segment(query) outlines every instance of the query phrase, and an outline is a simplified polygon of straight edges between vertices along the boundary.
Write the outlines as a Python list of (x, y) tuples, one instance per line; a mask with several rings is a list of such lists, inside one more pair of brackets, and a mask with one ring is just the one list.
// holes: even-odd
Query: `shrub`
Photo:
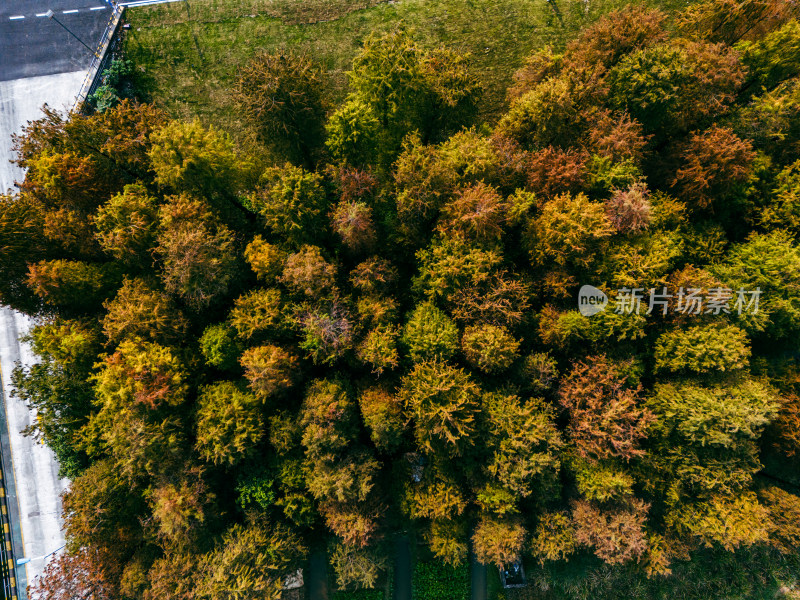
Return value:
[(466, 562), (456, 567), (449, 566), (442, 562), (434, 560), (430, 561), (423, 561), (419, 560), (415, 562), (412, 578), (413, 600), (468, 600), (470, 596), (469, 566)]
[(363, 589), (365, 590), (343, 591), (337, 591), (333, 593), (332, 600), (385, 600), (384, 592), (382, 590), (370, 589)]

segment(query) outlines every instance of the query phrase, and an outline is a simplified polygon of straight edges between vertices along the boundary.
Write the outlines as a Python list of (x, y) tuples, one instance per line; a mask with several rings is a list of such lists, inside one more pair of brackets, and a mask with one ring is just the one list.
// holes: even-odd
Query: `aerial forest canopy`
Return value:
[[(783, 553), (797, 553), (800, 540), (800, 438), (800, 29), (795, 3), (710, 1), (694, 4), (673, 20), (656, 10), (632, 7), (607, 15), (563, 49), (542, 48), (516, 73), (506, 112), (496, 123), (475, 122), (481, 91), (464, 56), (449, 48), (423, 49), (406, 29), (368, 38), (352, 65), (346, 98), (334, 105), (326, 91), (326, 74), (308, 56), (264, 54), (243, 65), (234, 95), (263, 153), (247, 152), (223, 132), (197, 122), (176, 122), (155, 106), (127, 99), (89, 115), (48, 110), (15, 140), (19, 164), (28, 171), (17, 195), (0, 197), (0, 300), (39, 319), (29, 339), (41, 362), (14, 374), (19, 395), (39, 411), (35, 432), (54, 450), (72, 485), (63, 498), (69, 551), (52, 564), (39, 590), (43, 598), (170, 599), (277, 598), (283, 581), (323, 539), (339, 588), (372, 587), (388, 566), (393, 533), (411, 528), (447, 564), (464, 564), (471, 549), (483, 564), (568, 561), (588, 555), (659, 578), (702, 548), (772, 547)], [(588, 317), (579, 311), (578, 290), (591, 284), (609, 297), (606, 309)], [(642, 290), (641, 311), (626, 305), (625, 291)], [(690, 311), (678, 290), (707, 301)], [(650, 290), (671, 296), (653, 308), (647, 301)], [(735, 304), (746, 291), (749, 311)]]

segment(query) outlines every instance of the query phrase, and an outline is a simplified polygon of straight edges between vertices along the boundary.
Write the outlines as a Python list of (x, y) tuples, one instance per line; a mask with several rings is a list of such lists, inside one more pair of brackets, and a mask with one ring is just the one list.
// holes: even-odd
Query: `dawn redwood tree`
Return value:
[(102, 569), (102, 560), (98, 551), (91, 548), (83, 548), (75, 553), (70, 552), (58, 554), (46, 567), (43, 574), (30, 589), (31, 597), (37, 600), (71, 600), (75, 598), (84, 598), (88, 600), (112, 600), (117, 597), (115, 588), (108, 580)]
[(240, 107), (262, 141), (287, 158), (300, 163), (308, 169), (313, 169), (316, 155), (323, 138), (323, 126), (326, 107), (326, 78), (321, 68), (308, 57), (289, 53), (262, 53), (255, 56), (242, 70), (236, 83), (235, 96)]
[(471, 122), (482, 90), (468, 69), (465, 57), (450, 49), (424, 50), (403, 27), (383, 35), (373, 34), (366, 39), (348, 74), (351, 91), (342, 107), (331, 115), (327, 127), (327, 147), (335, 158), (357, 167), (367, 165), (386, 170), (399, 153), (404, 137), (417, 129), (425, 142), (437, 141)]
[(102, 321), (104, 334), (111, 343), (120, 343), (126, 339), (135, 337), (154, 342), (170, 343), (179, 340), (185, 333), (188, 323), (181, 310), (176, 307), (174, 301), (167, 294), (140, 278), (126, 279), (114, 298), (106, 301), (103, 305), (107, 312)]
[(647, 548), (647, 540), (644, 529), (649, 505), (639, 500), (632, 500), (625, 506), (605, 510), (596, 504), (580, 501), (573, 504), (572, 517), (575, 528), (575, 540), (577, 544), (591, 548), (597, 556), (609, 564), (618, 564), (640, 558)]
[(87, 323), (77, 320), (55, 319), (33, 327), (27, 339), (38, 358), (38, 362), (28, 367), (19, 366), (12, 372), (13, 394), (31, 408), (36, 410), (37, 418), (23, 433), (37, 436), (53, 450), (58, 460), (61, 474), (72, 479), (90, 464), (86, 453), (79, 449), (79, 434), (81, 427), (86, 424), (92, 411), (92, 387), (88, 379), (101, 344), (100, 332)]
[(157, 243), (158, 225), (158, 200), (149, 194), (147, 188), (140, 184), (128, 184), (121, 193), (113, 196), (103, 205), (98, 208), (94, 220), (97, 231), (96, 236), (103, 250), (118, 260), (134, 268), (147, 265), (153, 258), (151, 254)]
[(713, 198), (718, 202), (724, 201), (729, 194), (748, 180), (755, 154), (750, 143), (737, 137), (730, 129), (714, 126), (703, 133), (693, 133), (679, 150), (678, 168), (671, 184), (681, 198), (691, 203), (690, 205), (699, 209), (709, 208)]
[(207, 461), (216, 464), (234, 464), (253, 452), (258, 443), (264, 435), (264, 423), (260, 403), (255, 395), (242, 391), (232, 382), (220, 382), (202, 389), (197, 420), (197, 446), (200, 453)]
[(472, 379), (468, 373), (437, 360), (419, 362), (403, 380), (399, 394), (407, 416), (412, 421), (415, 437), (421, 449), (431, 453), (440, 453), (446, 456), (457, 457), (463, 454), (466, 449), (475, 443), (475, 434), (477, 430), (476, 418), (480, 408), (479, 400), (480, 388)]
[(159, 185), (179, 193), (194, 193), (213, 198), (218, 195), (227, 196), (229, 186), (236, 185), (237, 167), (237, 157), (234, 150), (233, 144), (226, 134), (217, 132), (214, 128), (204, 128), (197, 120), (191, 123), (171, 122), (151, 135), (152, 146), (148, 153), (155, 175), (155, 180)]
[(641, 390), (627, 386), (619, 365), (614, 364), (607, 356), (590, 357), (586, 362), (577, 363), (563, 380), (559, 389), (559, 402), (568, 411), (570, 422), (567, 430), (580, 455), (595, 458), (619, 457), (627, 460), (645, 454), (640, 444), (647, 436), (647, 427), (654, 420), (651, 411), (643, 406), (639, 398)]

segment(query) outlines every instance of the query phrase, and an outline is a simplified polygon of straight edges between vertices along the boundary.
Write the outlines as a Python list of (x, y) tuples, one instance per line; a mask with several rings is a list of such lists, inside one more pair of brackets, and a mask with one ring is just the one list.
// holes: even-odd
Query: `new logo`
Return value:
[(578, 302), (578, 310), (584, 316), (591, 316), (605, 309), (608, 302), (608, 297), (602, 290), (590, 285), (584, 285), (579, 289)]

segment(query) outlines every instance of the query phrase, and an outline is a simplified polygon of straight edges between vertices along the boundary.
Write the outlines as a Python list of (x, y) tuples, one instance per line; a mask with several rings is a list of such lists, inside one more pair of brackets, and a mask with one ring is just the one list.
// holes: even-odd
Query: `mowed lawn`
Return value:
[[(407, 0), (392, 1), (362, 0), (190, 0), (168, 4), (128, 9), (127, 18), (132, 26), (126, 41), (127, 55), (139, 68), (152, 100), (177, 117), (198, 117), (239, 137), (247, 133), (237, 114), (231, 91), (239, 70), (257, 52), (283, 50), (308, 53), (328, 70), (331, 80), (331, 99), (334, 104), (344, 95), (347, 83), (346, 71), (364, 39), (372, 32), (385, 32), (403, 24), (415, 32), (415, 37), (426, 47), (445, 45), (471, 54), (471, 67), (485, 88), (481, 120), (491, 122), (505, 108), (505, 93), (514, 72), (533, 50), (549, 45), (560, 50), (580, 29), (606, 13), (628, 4), (623, 0)], [(682, 8), (688, 2), (671, 0), (650, 3), (668, 12)]]

